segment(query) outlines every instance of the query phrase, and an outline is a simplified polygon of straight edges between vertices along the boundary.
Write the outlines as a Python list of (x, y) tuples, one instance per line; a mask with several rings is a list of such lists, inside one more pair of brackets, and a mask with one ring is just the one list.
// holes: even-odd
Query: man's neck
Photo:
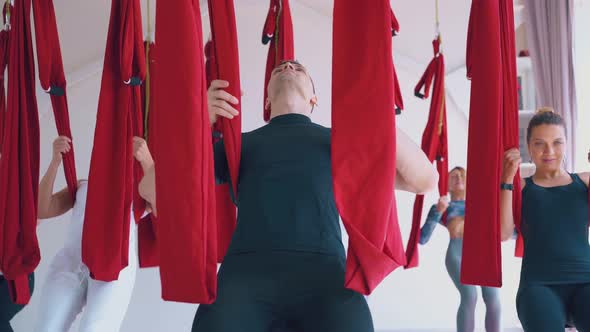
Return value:
[(289, 114), (298, 114), (310, 117), (309, 110), (307, 105), (301, 105), (301, 103), (293, 104), (285, 103), (281, 104), (275, 104), (271, 106), (271, 119), (278, 116)]

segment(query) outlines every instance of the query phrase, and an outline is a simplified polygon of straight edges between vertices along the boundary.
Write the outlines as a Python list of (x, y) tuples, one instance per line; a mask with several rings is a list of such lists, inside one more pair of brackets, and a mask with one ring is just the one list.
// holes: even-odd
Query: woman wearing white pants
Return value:
[[(62, 153), (66, 153), (70, 150), (69, 139), (65, 137), (59, 137), (55, 140), (53, 148), (54, 152), (53, 159), (39, 186), (39, 219), (45, 219), (62, 215), (72, 208), (72, 217), (67, 238), (63, 247), (51, 262), (48, 274), (42, 289), (40, 311), (35, 330), (37, 332), (68, 332), (77, 316), (82, 313), (79, 332), (115, 332), (120, 330), (133, 290), (138, 263), (137, 254), (137, 229), (132, 213), (130, 218), (129, 265), (120, 272), (118, 280), (110, 282), (98, 281), (90, 278), (89, 271), (81, 260), (81, 241), (87, 193), (87, 181), (79, 181), (75, 204), (72, 204), (67, 188), (53, 195), (53, 186), (61, 158)], [(134, 147), (134, 154), (144, 169), (151, 166), (153, 162), (144, 141), (136, 137)]]

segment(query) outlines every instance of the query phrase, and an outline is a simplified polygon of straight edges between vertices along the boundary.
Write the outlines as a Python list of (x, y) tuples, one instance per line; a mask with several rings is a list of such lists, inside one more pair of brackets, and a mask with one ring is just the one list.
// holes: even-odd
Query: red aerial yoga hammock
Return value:
[[(229, 82), (229, 86), (226, 91), (237, 98), (239, 102), (241, 99), (241, 93), (239, 69), (239, 61), (238, 42), (234, 6), (233, 0), (209, 0), (209, 10), (212, 38), (211, 51), (215, 60), (211, 65), (211, 69), (212, 79), (222, 79)], [(230, 120), (222, 117), (218, 122), (222, 134), (229, 168), (233, 191), (237, 194), (237, 183), (241, 152), (241, 102), (233, 106), (240, 112), (237, 116)], [(288, 11), (288, 2), (286, 8)]]
[[(516, 54), (514, 22), (514, 11), (513, 0), (509, 1), (505, 0), (500, 2), (501, 42), (502, 40), (502, 59), (504, 74), (502, 79), (503, 87), (503, 106), (504, 110), (503, 129), (503, 142), (504, 148), (501, 155), (502, 160), (504, 151), (511, 148), (519, 148), (519, 128), (518, 105), (518, 86), (517, 77)], [(522, 206), (521, 182), (520, 171), (518, 171), (514, 179), (513, 206), (513, 216), (518, 234), (516, 241), (515, 252), (515, 256), (522, 257), (524, 252), (524, 244), (520, 229), (522, 214), (521, 208)]]
[[(514, 36), (513, 0), (477, 0), (472, 3), (468, 36), (467, 57), (467, 67), (468, 75), (471, 79), (471, 96), (468, 143), (466, 212), (465, 219), (470, 221), (465, 224), (461, 278), (461, 283), (497, 287), (502, 285), (501, 264), (499, 198), (503, 155), (504, 151), (510, 148), (518, 147), (518, 117)], [(520, 224), (520, 175), (516, 174), (514, 185), (514, 219), (518, 229)]]
[(392, 35), (394, 36), (398, 35), (400, 31), (400, 27), (399, 22), (396, 17), (394, 12), (393, 9), (389, 9), (391, 10), (391, 19), (392, 31)]
[[(215, 187), (216, 202), (217, 242), (217, 258), (218, 262), (222, 262), (230, 243), (232, 234), (235, 229), (237, 216), (236, 209), (231, 197), (230, 184), (222, 184)], [(207, 86), (209, 86), (214, 79), (219, 76), (217, 73), (217, 66), (213, 48), (213, 41), (209, 40), (205, 45), (206, 65), (206, 74)], [(221, 125), (219, 119), (213, 127), (213, 143), (220, 141), (223, 135)]]
[(345, 287), (367, 295), (393, 270), (405, 264), (405, 257), (398, 223), (394, 187), (396, 168), (396, 134), (394, 104), (395, 97), (392, 56), (391, 17), (389, 0), (378, 0), (368, 6), (356, 0), (334, 0), (333, 22), (332, 115), (332, 167), (335, 198), (341, 216), (349, 236), (349, 245), (345, 281)]
[(5, 116), (5, 130), (0, 162), (0, 225), (2, 236), (0, 242), (0, 269), (7, 280), (12, 301), (18, 304), (27, 304), (30, 298), (30, 290), (28, 284), (28, 275), (33, 272), (40, 260), (40, 253), (36, 234), (38, 186), (39, 182), (39, 124), (35, 90), (35, 74), (30, 22), (31, 8), (30, 0), (15, 1), (15, 5), (11, 12), (11, 25), (8, 47), (8, 73), (7, 112)]
[(394, 77), (395, 101), (394, 105), (396, 114), (401, 114), (404, 108), (400, 85), (395, 67), (394, 66), (393, 73)]
[[(233, 106), (240, 113), (231, 120), (222, 117), (216, 122), (214, 130), (222, 135), (226, 153), (231, 180), (231, 189), (237, 197), (237, 187), (239, 167), (241, 152), (241, 93), (239, 69), (239, 60), (238, 43), (234, 5), (234, 0), (209, 0), (209, 12), (212, 40), (206, 46), (207, 63), (206, 68), (207, 88), (212, 80), (221, 79), (229, 82), (229, 87), (225, 90), (239, 100), (238, 104)], [(236, 209), (231, 199), (228, 185), (216, 186), (218, 246), (217, 256), (220, 263), (226, 252), (236, 225)]]
[[(446, 196), (448, 192), (448, 149), (445, 92), (445, 86), (444, 82), (445, 70), (444, 56), (440, 51), (440, 36), (433, 41), (434, 56), (427, 68), (424, 74), (415, 88), (415, 95), (420, 98), (424, 99), (428, 98), (431, 86), (434, 81), (432, 88), (432, 96), (428, 121), (422, 137), (422, 149), (431, 162), (436, 161), (439, 178), (438, 188), (440, 197)], [(418, 249), (418, 245), (422, 212), (424, 201), (424, 195), (417, 195), (414, 203), (412, 228), (406, 252), (407, 261), (406, 268), (417, 267), (419, 262)], [(420, 92), (424, 87), (424, 93)]]
[(6, 111), (6, 101), (5, 84), (4, 75), (8, 61), (8, 31), (3, 29), (0, 32), (0, 152), (1, 152), (4, 136), (4, 127)]
[[(217, 288), (217, 256), (214, 166), (213, 161), (212, 136), (207, 109), (207, 90), (205, 76), (201, 15), (198, 2), (191, 0), (157, 1), (156, 18), (156, 40), (158, 44), (157, 61), (157, 87), (158, 95), (155, 100), (154, 127), (157, 136), (154, 141), (155, 153), (158, 224), (158, 245), (160, 252), (160, 273), (162, 285), (162, 297), (166, 300), (209, 304), (215, 300)], [(170, 137), (174, 137), (176, 144), (170, 144)]]
[[(37, 50), (37, 56), (39, 72), (39, 77), (42, 88), (50, 94), (55, 119), (58, 133), (61, 136), (66, 136), (72, 138), (67, 104), (66, 83), (62, 59), (59, 39), (53, 2), (50, 0), (33, 0), (33, 8), (35, 24), (35, 34)], [(68, 188), (73, 201), (75, 201), (77, 186), (77, 178), (75, 166), (74, 148), (72, 143), (70, 151), (63, 155), (64, 170)]]
[(145, 202), (137, 193), (137, 186), (143, 175), (140, 165), (133, 158), (133, 136), (143, 137), (142, 105), (140, 86), (146, 72), (140, 5), (138, 0), (121, 0), (112, 2), (111, 16), (105, 56), (94, 141), (89, 176), (88, 194), (82, 241), (82, 259), (89, 269), (93, 278), (102, 281), (112, 281), (117, 279), (120, 271), (128, 265), (128, 251), (131, 205), (133, 201), (134, 220), (139, 221), (145, 209)]
[[(393, 70), (394, 78), (394, 84), (395, 94), (394, 92), (395, 100), (395, 108), (396, 114), (400, 114), (404, 108), (402, 95), (397, 73), (394, 66)], [(392, 36), (398, 35), (400, 30), (400, 26), (398, 21), (394, 13), (393, 9), (390, 8), (391, 16), (391, 20)]]
[[(143, 103), (144, 130), (144, 134), (148, 147), (153, 158), (154, 150), (153, 141), (155, 137), (153, 130), (153, 121), (154, 107), (153, 107), (156, 89), (154, 87), (156, 67), (155, 55), (157, 48), (153, 42), (146, 41), (144, 44), (146, 63), (146, 77), (144, 82), (141, 86), (141, 99)], [(157, 267), (159, 264), (159, 253), (157, 245), (157, 218), (151, 213), (141, 219), (138, 225), (138, 252), (139, 264), (140, 268)]]
[[(270, 0), (270, 5), (263, 31), (262, 38), (262, 43), (265, 45), (270, 42), (266, 66), (266, 70), (264, 86), (264, 99), (263, 104), (266, 104), (268, 93), (267, 89), (271, 74), (273, 69), (283, 61), (295, 59), (294, 51), (293, 28), (291, 13), (289, 4), (289, 0)], [(264, 121), (268, 122), (270, 119), (271, 109), (264, 109)]]

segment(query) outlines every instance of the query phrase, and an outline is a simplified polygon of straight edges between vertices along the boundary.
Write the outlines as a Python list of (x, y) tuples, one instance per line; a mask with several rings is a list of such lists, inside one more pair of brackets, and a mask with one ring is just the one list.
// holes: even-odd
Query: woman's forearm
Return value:
[(54, 185), (57, 173), (60, 163), (53, 159), (41, 180), (39, 185), (38, 194), (38, 219), (44, 219), (49, 218), (50, 213), (53, 194)]

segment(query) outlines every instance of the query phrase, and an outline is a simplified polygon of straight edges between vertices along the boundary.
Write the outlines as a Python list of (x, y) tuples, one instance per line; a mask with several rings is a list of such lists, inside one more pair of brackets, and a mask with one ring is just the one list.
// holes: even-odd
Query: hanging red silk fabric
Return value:
[[(229, 246), (232, 235), (236, 226), (237, 210), (231, 197), (230, 184), (219, 184), (215, 186), (216, 204), (217, 240), (217, 260), (221, 264)], [(209, 40), (205, 45), (206, 67), (206, 76), (207, 86), (210, 86), (211, 82), (218, 77), (217, 71), (218, 65), (217, 66), (214, 50), (213, 40)], [(219, 118), (213, 127), (213, 143), (220, 141), (223, 136), (221, 123)]]
[(231, 120), (223, 117), (218, 121), (223, 138), (228, 164), (233, 192), (237, 195), (237, 184), (241, 152), (241, 93), (239, 69), (239, 60), (238, 43), (234, 5), (233, 0), (208, 0), (210, 21), (212, 36), (211, 53), (212, 51), (215, 61), (210, 65), (216, 67), (210, 72), (214, 75), (212, 79), (222, 79), (229, 82), (229, 87), (224, 90), (235, 97), (239, 100), (238, 105), (234, 105), (239, 114)]
[[(398, 78), (397, 73), (394, 66), (393, 70), (394, 78), (394, 84), (395, 94), (394, 92), (395, 100), (395, 108), (396, 114), (400, 114), (404, 108), (400, 85)], [(392, 36), (398, 35), (400, 30), (400, 26), (398, 21), (394, 13), (393, 9), (390, 8), (391, 16), (391, 20)]]
[[(50, 0), (33, 0), (33, 8), (35, 24), (35, 32), (39, 78), (42, 88), (50, 94), (58, 135), (67, 137), (72, 139), (69, 117), (66, 89), (66, 82), (62, 60), (61, 51), (53, 2)], [(68, 188), (73, 201), (75, 201), (78, 180), (76, 175), (74, 147), (72, 142), (70, 152), (63, 155), (63, 164), (65, 176)]]
[[(229, 82), (229, 87), (224, 90), (238, 99), (238, 104), (233, 106), (240, 113), (231, 120), (221, 117), (215, 125), (214, 130), (222, 134), (231, 180), (231, 189), (236, 197), (239, 167), (241, 152), (241, 93), (239, 69), (239, 60), (238, 43), (234, 4), (234, 0), (209, 0), (209, 11), (212, 39), (207, 45), (206, 50), (208, 54), (207, 59), (207, 87), (214, 79), (221, 79)], [(236, 225), (236, 209), (231, 199), (229, 189), (227, 185), (216, 186), (216, 192), (218, 243), (218, 261), (221, 262), (226, 252)]]
[(4, 130), (4, 141), (2, 147), (0, 162), (0, 221), (0, 269), (7, 281), (11, 300), (18, 304), (28, 304), (30, 297), (28, 275), (34, 271), (40, 260), (40, 255), (36, 232), (37, 220), (37, 207), (39, 176), (39, 122), (35, 91), (35, 74), (30, 22), (31, 0), (15, 1), (14, 8), (10, 9), (10, 37), (8, 43), (8, 78), (7, 101)]
[(93, 278), (102, 281), (112, 281), (117, 279), (120, 271), (128, 265), (128, 253), (131, 209), (132, 203), (135, 220), (139, 221), (145, 209), (145, 203), (138, 194), (137, 185), (143, 176), (140, 164), (133, 159), (133, 136), (143, 137), (142, 105), (140, 85), (145, 77), (146, 70), (140, 5), (138, 0), (120, 0), (112, 2), (111, 13), (99, 101), (94, 141), (89, 176), (88, 192), (82, 242), (82, 259), (89, 269)]
[[(445, 67), (444, 56), (440, 50), (440, 36), (433, 41), (434, 56), (416, 87), (414, 91), (416, 96), (423, 99), (428, 98), (432, 85), (432, 96), (428, 121), (422, 137), (422, 149), (431, 162), (436, 162), (439, 178), (438, 188), (440, 197), (446, 196), (448, 192), (448, 147), (444, 76), (445, 78)], [(406, 252), (407, 261), (406, 268), (417, 267), (419, 262), (418, 249), (418, 244), (420, 232), (420, 226), (424, 201), (424, 195), (417, 195), (414, 203), (413, 214), (412, 228)], [(424, 93), (420, 92), (424, 87)]]
[[(141, 99), (143, 103), (144, 133), (144, 138), (146, 139), (148, 147), (153, 157), (154, 149), (153, 142), (156, 136), (154, 135), (153, 128), (154, 101), (156, 89), (154, 87), (156, 67), (155, 55), (157, 49), (154, 43), (148, 40), (144, 42), (146, 65), (146, 77), (144, 82), (141, 86)], [(141, 219), (138, 225), (138, 250), (139, 266), (142, 268), (157, 267), (159, 264), (159, 251), (157, 245), (157, 219), (153, 213), (149, 213)], [(151, 35), (150, 30), (148, 30), (148, 35)]]
[[(497, 287), (502, 285), (501, 261), (499, 200), (503, 153), (509, 148), (518, 147), (518, 116), (516, 80), (516, 55), (514, 43), (514, 17), (512, 0), (477, 0), (472, 3), (468, 36), (467, 57), (467, 67), (468, 75), (471, 79), (471, 96), (468, 140), (466, 213), (465, 219), (470, 221), (465, 224), (461, 278), (461, 283)], [(518, 229), (520, 224), (520, 175), (517, 174), (514, 184), (514, 218)], [(482, 152), (487, 155), (482, 159)]]
[[(270, 0), (270, 5), (264, 27), (262, 38), (264, 46), (270, 42), (266, 66), (265, 78), (263, 90), (264, 90), (264, 97), (263, 104), (266, 104), (268, 93), (267, 89), (271, 74), (273, 69), (283, 61), (295, 59), (294, 48), (293, 26), (290, 8), (289, 4), (289, 0)], [(263, 113), (264, 115), (264, 121), (269, 122), (271, 111), (265, 108)]]
[(389, 0), (377, 0), (370, 6), (355, 0), (335, 0), (333, 20), (332, 115), (332, 171), (335, 197), (337, 206), (349, 236), (349, 247), (346, 266), (345, 287), (367, 295), (391, 272), (398, 267), (405, 265), (405, 257), (398, 222), (394, 188), (395, 174), (396, 132), (394, 106), (395, 102), (392, 54), (392, 22)]
[[(518, 105), (518, 87), (516, 59), (516, 46), (514, 24), (514, 7), (513, 0), (502, 0), (500, 4), (501, 37), (503, 74), (502, 80), (503, 88), (503, 130), (502, 130), (504, 150), (512, 148), (519, 148), (519, 128)], [(524, 244), (520, 229), (522, 214), (522, 199), (520, 170), (516, 176), (514, 181), (513, 202), (513, 218), (515, 222), (518, 233), (515, 246), (515, 255), (522, 258), (524, 251)]]
[(4, 75), (8, 62), (8, 31), (3, 29), (0, 32), (0, 152), (1, 152), (4, 136), (4, 127), (6, 112), (6, 96)]
[(394, 105), (396, 114), (400, 114), (403, 110), (404, 108), (400, 85), (395, 67), (394, 68), (393, 73), (394, 77), (395, 101)]
[[(162, 285), (162, 297), (166, 300), (208, 304), (215, 300), (217, 288), (217, 240), (214, 169), (213, 161), (212, 136), (207, 109), (207, 90), (205, 76), (201, 13), (198, 2), (191, 0), (156, 2), (157, 80), (158, 95), (155, 99), (154, 130), (157, 136), (154, 142), (155, 153), (157, 205), (158, 215), (158, 245), (160, 252), (160, 273)], [(180, 144), (169, 144), (169, 137), (173, 136)]]
[(394, 12), (393, 9), (389, 9), (391, 10), (391, 18), (392, 32), (392, 36), (394, 36), (398, 35), (400, 31), (400, 27), (399, 22), (396, 17)]

